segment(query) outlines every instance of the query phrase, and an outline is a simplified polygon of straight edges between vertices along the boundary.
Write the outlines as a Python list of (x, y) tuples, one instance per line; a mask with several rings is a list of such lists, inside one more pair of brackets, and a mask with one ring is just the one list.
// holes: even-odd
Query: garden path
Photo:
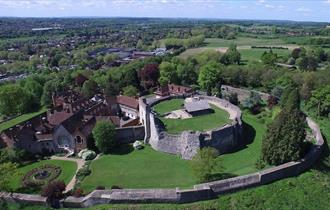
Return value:
[(56, 160), (58, 160), (73, 161), (77, 163), (77, 168), (76, 172), (74, 176), (71, 180), (66, 186), (66, 188), (65, 192), (67, 192), (73, 189), (76, 182), (76, 174), (80, 168), (81, 169), (84, 166), (85, 162), (85, 160), (76, 158), (63, 157), (53, 156), (52, 155), (51, 159)]

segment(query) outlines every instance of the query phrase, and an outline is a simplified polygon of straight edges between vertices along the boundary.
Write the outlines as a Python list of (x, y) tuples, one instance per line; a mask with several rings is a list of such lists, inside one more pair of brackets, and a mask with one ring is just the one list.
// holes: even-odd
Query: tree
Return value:
[(326, 85), (328, 86), (322, 87), (312, 92), (312, 95), (310, 99), (307, 104), (307, 108), (310, 110), (316, 110), (319, 117), (320, 116), (328, 116), (330, 112), (330, 85)]
[(291, 53), (291, 57), (295, 58), (293, 59), (298, 59), (300, 57), (304, 57), (306, 54), (306, 49), (302, 47), (303, 48), (297, 48), (293, 49), (293, 51)]
[(111, 53), (113, 54), (108, 54), (104, 56), (103, 60), (105, 64), (109, 64), (117, 60), (118, 58), (119, 60), (119, 56), (117, 54)]
[(0, 174), (0, 191), (6, 191), (8, 192), (12, 191), (12, 190), (10, 183), (10, 179), (11, 181), (12, 177), (19, 176), (19, 173), (17, 169), (17, 164), (9, 162), (4, 163), (0, 164), (0, 169), (1, 173)]
[(178, 82), (179, 82), (183, 85), (189, 85), (196, 84), (196, 83), (198, 76), (195, 70), (195, 67), (193, 63), (192, 62), (188, 62), (184, 65), (180, 64), (177, 66)]
[(211, 94), (212, 88), (216, 87), (217, 83), (221, 83), (220, 75), (221, 67), (220, 65), (212, 61), (208, 63), (200, 68), (199, 76), (198, 78), (198, 82), (201, 88), (207, 92), (209, 96)]
[(159, 67), (160, 75), (159, 81), (160, 85), (166, 85), (170, 83), (176, 83), (177, 81), (177, 75), (176, 68), (172, 63), (164, 61), (164, 62), (161, 63)]
[(98, 91), (98, 87), (97, 83), (93, 80), (90, 79), (86, 81), (83, 85), (82, 90), (82, 94), (86, 97), (90, 98), (94, 96)]
[(33, 110), (33, 98), (31, 94), (30, 94), (19, 86), (14, 84), (15, 85), (6, 85), (1, 87), (0, 92), (0, 113), (4, 115), (10, 116), (13, 115), (22, 114)]
[(150, 89), (148, 88), (153, 87), (157, 85), (158, 84), (159, 74), (159, 65), (157, 64), (146, 64), (141, 70), (139, 73), (139, 76), (142, 83), (142, 86), (146, 89)]
[(241, 55), (240, 54), (237, 49), (237, 46), (233, 44), (231, 44), (224, 55), (222, 57), (220, 60), (220, 62), (227, 65), (230, 64), (240, 64)]
[(100, 121), (98, 122), (97, 122), (92, 132), (96, 147), (102, 152), (105, 153), (109, 153), (117, 144), (116, 140), (115, 139), (115, 128), (113, 124), (109, 121)]
[(42, 97), (43, 89), (43, 88), (41, 84), (36, 81), (32, 79), (28, 79), (25, 83), (24, 85), (24, 89), (28, 91), (29, 93), (33, 95), (33, 96), (36, 100), (40, 101), (41, 95)]
[(58, 201), (63, 198), (63, 193), (65, 190), (66, 186), (64, 182), (62, 181), (56, 180), (49, 183), (43, 187), (41, 192), (41, 196), (46, 197), (47, 197), (47, 203), (49, 203), (52, 207), (56, 208), (60, 208), (59, 203)]
[(200, 149), (197, 154), (193, 157), (192, 162), (192, 168), (194, 173), (199, 180), (201, 182), (210, 181), (214, 172), (214, 169), (220, 168), (218, 161), (216, 159), (219, 155), (217, 150), (213, 148), (209, 147), (205, 147), (205, 148)]
[(251, 91), (250, 96), (242, 101), (242, 106), (245, 108), (249, 109), (252, 113), (256, 114), (260, 112), (260, 108), (262, 101), (260, 94), (254, 91)]
[(277, 59), (277, 55), (275, 52), (274, 54), (272, 50), (271, 50), (268, 52), (265, 51), (261, 57), (262, 62), (266, 65), (268, 65), (272, 66), (276, 63)]
[(288, 101), (283, 109), (276, 117), (272, 123), (268, 126), (267, 130), (262, 142), (262, 159), (268, 163), (268, 164), (275, 165), (283, 164), (284, 163), (297, 160), (302, 157), (305, 151), (306, 147), (304, 142), (305, 138), (305, 122), (304, 117), (299, 109), (297, 104), (300, 104), (297, 90), (292, 90), (289, 95)]
[(124, 78), (123, 78), (125, 86), (131, 85), (137, 88), (138, 90), (140, 86), (140, 81), (139, 81), (137, 72), (134, 68), (130, 68), (124, 75)]
[(306, 57), (300, 57), (302, 58), (298, 58), (296, 61), (296, 63), (299, 69), (302, 70), (307, 70), (308, 68), (308, 58)]
[(138, 95), (138, 90), (136, 89), (137, 88), (131, 85), (128, 86), (124, 87), (123, 91), (123, 95), (130, 96), (130, 97), (134, 97)]

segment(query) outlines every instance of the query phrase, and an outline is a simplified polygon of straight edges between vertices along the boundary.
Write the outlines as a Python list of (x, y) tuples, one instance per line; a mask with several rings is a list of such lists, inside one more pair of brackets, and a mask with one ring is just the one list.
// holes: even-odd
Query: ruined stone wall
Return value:
[(143, 140), (145, 136), (145, 127), (143, 126), (130, 126), (132, 127), (116, 128), (116, 140), (117, 138), (120, 142), (121, 143), (133, 143), (137, 140)]
[[(221, 87), (222, 94), (225, 95), (229, 95), (235, 93), (237, 94), (238, 98), (239, 101), (241, 102), (250, 96), (250, 95), (252, 91), (247, 89), (237, 88), (231, 86), (223, 85)], [(258, 91), (253, 91), (260, 95), (262, 100), (267, 101), (270, 95), (269, 94)]]
[[(219, 152), (221, 154), (234, 150), (240, 142), (241, 138), (242, 130), (241, 112), (239, 108), (225, 100), (214, 97), (197, 95), (196, 97), (207, 100), (210, 103), (228, 112), (232, 121), (232, 122), (216, 129), (205, 132), (185, 131), (179, 134), (169, 134), (164, 130), (160, 121), (157, 117), (157, 114), (152, 111), (152, 106), (166, 100), (170, 100), (174, 98), (184, 98), (184, 96), (171, 96), (155, 99), (146, 104), (145, 102), (145, 110), (139, 112), (141, 113), (145, 113), (143, 121), (148, 122), (148, 124), (145, 124), (146, 129), (146, 133), (150, 133), (146, 141), (148, 143), (156, 150), (172, 154), (178, 154), (184, 159), (192, 159), (199, 149), (203, 147), (208, 146), (216, 148)], [(143, 107), (143, 103), (139, 108)]]

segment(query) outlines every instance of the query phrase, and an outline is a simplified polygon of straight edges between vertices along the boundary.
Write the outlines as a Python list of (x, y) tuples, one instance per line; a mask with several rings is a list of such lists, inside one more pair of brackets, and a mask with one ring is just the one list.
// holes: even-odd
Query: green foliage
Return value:
[(318, 115), (319, 116), (323, 116), (327, 117), (329, 115), (330, 111), (330, 85), (326, 85), (328, 86), (322, 87), (312, 92), (312, 95), (310, 99), (307, 104), (307, 108), (310, 110), (316, 110)]
[(92, 132), (93, 136), (95, 140), (95, 144), (98, 149), (102, 152), (104, 153), (108, 153), (112, 150), (114, 149), (117, 144), (117, 143), (115, 139), (115, 128), (113, 124), (109, 121), (101, 121), (97, 122)]
[(123, 90), (123, 95), (130, 96), (130, 97), (134, 97), (138, 95), (138, 90), (136, 89), (137, 88), (131, 85), (128, 86), (124, 87)]
[(207, 92), (210, 96), (212, 88), (217, 87), (221, 81), (220, 75), (222, 67), (221, 65), (215, 62), (212, 61), (208, 63), (200, 68), (200, 74), (199, 72), (198, 82), (201, 88)]
[(10, 181), (13, 176), (18, 176), (19, 174), (17, 170), (17, 165), (14, 163), (8, 162), (6, 163), (1, 163), (0, 166), (0, 172), (1, 170), (0, 177), (0, 191), (6, 191), (8, 192), (13, 190), (11, 186), (10, 185)]
[(226, 65), (233, 64), (240, 64), (241, 54), (238, 52), (237, 47), (236, 45), (232, 44), (231, 44), (224, 55), (221, 57), (220, 62)]
[(34, 105), (33, 96), (24, 89), (17, 85), (5, 85), (7, 86), (2, 86), (0, 89), (0, 113), (8, 116), (26, 113), (27, 112), (32, 111), (33, 108), (39, 108), (37, 107), (32, 106)]
[(83, 85), (82, 90), (82, 94), (86, 97), (90, 98), (94, 96), (98, 91), (98, 84), (94, 81), (90, 79), (86, 81)]
[(192, 161), (192, 165), (193, 171), (195, 175), (199, 180), (200, 182), (204, 182), (209, 181), (212, 179), (212, 174), (213, 176), (214, 169), (219, 167), (219, 161), (216, 161), (217, 156), (219, 155), (217, 150), (213, 148), (209, 147), (205, 147), (205, 148), (200, 149), (197, 154), (193, 157)]
[(170, 83), (177, 83), (177, 74), (175, 65), (169, 62), (165, 62), (167, 61), (163, 62), (159, 65), (160, 76), (159, 81), (160, 85), (166, 85)]
[(272, 123), (268, 126), (267, 131), (262, 143), (262, 159), (268, 163), (272, 165), (277, 165), (288, 162), (297, 160), (303, 156), (306, 148), (305, 139), (305, 121), (304, 117), (299, 109), (300, 102), (297, 90), (292, 90), (289, 95), (286, 103), (283, 110), (277, 115)]
[(276, 53), (272, 53), (274, 52), (271, 50), (268, 52), (265, 51), (261, 57), (262, 62), (266, 65), (268, 65), (273, 66), (276, 62), (278, 57)]

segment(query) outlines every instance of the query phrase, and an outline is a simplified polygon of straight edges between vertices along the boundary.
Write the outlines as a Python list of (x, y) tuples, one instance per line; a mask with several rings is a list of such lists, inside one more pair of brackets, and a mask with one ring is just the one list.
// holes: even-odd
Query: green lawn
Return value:
[(92, 174), (85, 178), (81, 184), (81, 187), (86, 191), (92, 191), (97, 186), (104, 186), (109, 188), (113, 185), (115, 185), (126, 188), (162, 188), (185, 187), (189, 187), (196, 183), (197, 181), (193, 174), (189, 161), (183, 160), (177, 156), (155, 151), (147, 145), (143, 150), (137, 150), (131, 151), (127, 154), (122, 154), (104, 155), (92, 162), (91, 166)]
[(261, 148), (262, 138), (265, 133), (266, 129), (265, 123), (260, 122), (256, 117), (250, 114), (245, 112), (243, 115), (243, 121), (245, 122), (244, 131), (244, 135), (243, 137), (245, 141), (249, 142), (251, 141), (252, 143), (247, 145), (246, 148), (234, 153), (222, 155), (218, 159), (223, 167), (225, 172), (230, 174), (237, 175), (241, 175), (251, 173), (258, 171), (255, 167), (255, 164), (261, 153)]
[(28, 191), (29, 193), (29, 189), (23, 189), (21, 184), (22, 178), (26, 173), (34, 168), (41, 166), (41, 165), (50, 164), (56, 165), (61, 167), (61, 171), (62, 169), (60, 176), (56, 179), (61, 180), (63, 180), (66, 184), (70, 182), (74, 175), (77, 169), (77, 167), (76, 163), (72, 161), (54, 160), (44, 160), (37, 162), (24, 166), (21, 167), (17, 170), (20, 172), (20, 176), (12, 177), (10, 184), (15, 191), (21, 191), (23, 190), (24, 192)]
[[(163, 117), (159, 117), (164, 124), (168, 133), (173, 133), (171, 134), (179, 133), (186, 130), (200, 131), (204, 131), (216, 128), (221, 126), (229, 122), (230, 122), (229, 115), (226, 111), (219, 108), (213, 105), (210, 105), (214, 111), (214, 113), (198, 116), (192, 118), (186, 119), (167, 119)], [(159, 114), (164, 114), (164, 113), (176, 110), (181, 109), (184, 102), (184, 99), (173, 99), (166, 101), (162, 102), (154, 106), (154, 110)]]
[(168, 112), (170, 112), (174, 110), (182, 109), (183, 103), (184, 105), (184, 100), (182, 99), (173, 99), (165, 101), (159, 103), (152, 108), (159, 114), (162, 115)]
[(16, 125), (20, 123), (30, 119), (38, 115), (47, 111), (47, 108), (43, 107), (43, 108), (36, 112), (29, 113), (25, 114), (22, 115), (5, 122), (1, 123), (0, 126), (0, 132)]

